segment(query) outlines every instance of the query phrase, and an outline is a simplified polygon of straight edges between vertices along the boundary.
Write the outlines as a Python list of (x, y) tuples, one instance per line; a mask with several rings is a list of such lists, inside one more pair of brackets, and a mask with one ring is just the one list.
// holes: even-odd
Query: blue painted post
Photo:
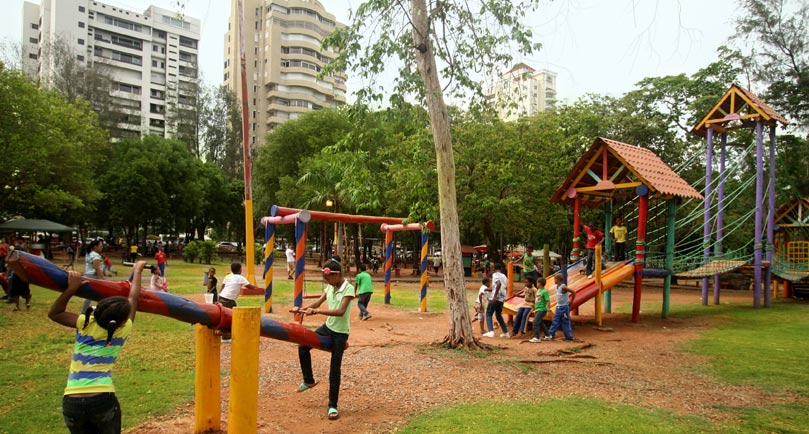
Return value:
[(774, 218), (776, 210), (775, 206), (776, 202), (776, 192), (775, 187), (776, 177), (775, 154), (776, 137), (775, 132), (776, 127), (774, 124), (770, 129), (769, 166), (769, 181), (768, 204), (768, 218), (767, 235), (766, 258), (769, 264), (767, 269), (764, 293), (764, 307), (770, 307), (771, 295), (773, 253), (774, 231)]
[(763, 195), (763, 132), (762, 130), (763, 126), (760, 118), (756, 123), (756, 167), (757, 171), (756, 178), (755, 221), (754, 244), (754, 308), (761, 308), (761, 290), (762, 244), (762, 225), (763, 211), (762, 207)]
[[(711, 196), (712, 168), (712, 161), (713, 153), (712, 149), (713, 143), (713, 129), (710, 125), (707, 130), (706, 170), (705, 185), (704, 214), (703, 248), (704, 260), (704, 264), (708, 264), (710, 257), (710, 241), (711, 231), (710, 218)], [(702, 305), (708, 305), (708, 278), (703, 276), (702, 283)]]
[(428, 233), (422, 231), (420, 239), (421, 256), (420, 269), (421, 277), (420, 281), (421, 285), (420, 300), (420, 312), (427, 312), (427, 299), (426, 301), (428, 282), (429, 281), (427, 268), (428, 264), (427, 254), (429, 245), (428, 242)]
[(391, 274), (393, 262), (393, 232), (387, 231), (389, 232), (385, 232), (385, 249), (386, 253), (385, 262), (385, 274), (384, 283), (385, 289), (384, 304), (390, 304), (391, 300), (390, 288), (391, 284)]
[[(305, 280), (305, 250), (307, 235), (307, 224), (300, 219), (296, 219), (294, 226), (296, 244), (295, 255), (296, 253), (295, 268), (294, 293), (294, 300), (293, 305), (297, 307), (303, 307), (303, 295)], [(295, 319), (299, 319), (298, 314)]]

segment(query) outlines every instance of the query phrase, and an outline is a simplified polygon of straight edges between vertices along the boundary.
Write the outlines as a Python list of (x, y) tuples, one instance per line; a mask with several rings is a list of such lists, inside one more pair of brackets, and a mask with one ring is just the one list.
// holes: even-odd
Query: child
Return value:
[[(219, 294), (219, 303), (223, 306), (232, 309), (237, 306), (237, 300), (240, 294), (242, 286), (255, 291), (257, 287), (249, 282), (245, 277), (241, 275), (243, 265), (239, 262), (233, 262), (231, 265), (231, 274), (225, 275)], [(227, 343), (231, 342), (231, 332), (228, 330), (222, 332), (222, 342)]]
[(80, 315), (65, 311), (68, 302), (82, 284), (81, 274), (74, 271), (69, 272), (67, 288), (60, 294), (51, 307), (48, 316), (52, 321), (77, 330), (69, 376), (63, 399), (63, 417), (70, 432), (121, 433), (121, 411), (112, 380), (112, 369), (132, 329), (140, 292), (142, 272), (145, 262), (141, 261), (135, 264), (132, 283), (128, 298), (118, 296), (102, 299), (94, 309), (89, 309)]
[[(319, 298), (307, 307), (290, 309), (290, 312), (301, 313), (308, 315), (315, 315), (319, 314), (327, 316), (326, 322), (314, 332), (320, 335), (332, 338), (332, 344), (329, 380), (329, 399), (327, 416), (329, 420), (335, 420), (339, 418), (337, 407), (341, 380), (341, 368), (343, 355), (350, 331), (350, 304), (355, 294), (355, 288), (342, 276), (340, 262), (333, 258), (326, 262), (325, 267), (322, 271), (325, 279), (328, 284)], [(303, 392), (317, 385), (312, 370), (311, 347), (299, 345), (298, 350), (303, 381), (298, 388), (298, 392)], [(327, 309), (323, 310), (317, 308), (327, 302)]]
[(211, 267), (207, 273), (208, 281), (207, 293), (213, 294), (213, 303), (217, 303), (219, 299), (217, 291), (217, 283), (218, 281), (215, 275), (216, 271), (214, 267)]
[(116, 271), (112, 270), (112, 265), (113, 265), (110, 259), (107, 255), (103, 255), (103, 262), (104, 264), (102, 272), (105, 276), (112, 276), (113, 274), (117, 275)]
[(358, 302), (358, 306), (360, 311), (359, 318), (362, 321), (371, 319), (372, 317), (367, 308), (373, 293), (372, 280), (365, 264), (360, 264), (360, 273), (355, 276), (355, 286), (357, 290)]
[(545, 340), (551, 340), (555, 338), (556, 331), (561, 327), (564, 333), (566, 340), (571, 341), (575, 340), (572, 334), (572, 330), (570, 316), (570, 304), (574, 301), (576, 293), (565, 285), (562, 274), (558, 273), (554, 275), (556, 286), (556, 299), (557, 303), (554, 317), (548, 333)]
[(478, 321), (481, 334), (486, 333), (485, 318), (485, 307), (486, 302), (489, 298), (491, 279), (488, 277), (484, 277), (475, 302), (474, 304), (475, 314), (473, 322)]
[(532, 276), (526, 278), (527, 281), (523, 293), (524, 300), (518, 308), (517, 314), (514, 320), (513, 325), (512, 335), (516, 337), (517, 336), (523, 334), (529, 316), (533, 308), (536, 295), (536, 279)]
[(10, 286), (8, 303), (14, 303), (15, 305), (14, 311), (20, 311), (20, 297), (24, 298), (26, 303), (26, 309), (30, 309), (30, 305), (32, 297), (31, 295), (29, 283), (18, 276), (12, 271), (9, 278), (9, 288)]
[(161, 277), (159, 268), (155, 266), (152, 266), (151, 273), (150, 285), (149, 289), (153, 291), (160, 291), (167, 292), (167, 287), (164, 279)]
[(541, 342), (541, 333), (544, 329), (544, 335), (549, 335), (548, 329), (544, 322), (544, 318), (547, 313), (548, 305), (550, 300), (548, 291), (545, 289), (546, 279), (542, 277), (540, 277), (537, 282), (538, 291), (537, 291), (534, 308), (535, 312), (533, 326), (533, 336), (530, 342), (535, 343)]

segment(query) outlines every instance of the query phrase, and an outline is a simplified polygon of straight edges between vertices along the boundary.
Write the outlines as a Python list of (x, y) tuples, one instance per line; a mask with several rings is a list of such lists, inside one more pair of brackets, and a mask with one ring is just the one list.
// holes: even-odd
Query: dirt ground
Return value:
[[(717, 405), (750, 405), (795, 399), (791, 397), (775, 397), (755, 388), (724, 385), (707, 376), (696, 374), (692, 368), (706, 363), (698, 356), (677, 351), (678, 345), (696, 337), (714, 319), (701, 317), (686, 319), (661, 319), (659, 311), (642, 311), (640, 323), (631, 323), (629, 314), (605, 314), (606, 331), (594, 329), (592, 300), (581, 307), (580, 316), (574, 318), (574, 335), (580, 342), (565, 342), (560, 330), (556, 340), (530, 344), (527, 338), (480, 338), (499, 349), (485, 358), (452, 356), (426, 345), (444, 338), (448, 329), (448, 314), (405, 311), (383, 304), (383, 293), (377, 290), (368, 308), (374, 317), (367, 321), (356, 321), (357, 308), (354, 303), (349, 346), (344, 356), (339, 408), (341, 418), (335, 422), (327, 419), (329, 352), (312, 351), (315, 377), (320, 385), (303, 393), (296, 392), (301, 377), (295, 344), (261, 338), (258, 428), (259, 433), (389, 433), (404, 425), (407, 418), (438, 406), (479, 400), (484, 389), (487, 397), (505, 399), (534, 398), (587, 397), (721, 420), (728, 416), (717, 409)], [(127, 433), (193, 433), (193, 403), (177, 409), (175, 414), (149, 421)], [(700, 302), (700, 291), (694, 287), (675, 287), (672, 291), (672, 304)], [(614, 288), (612, 298), (614, 312), (633, 301), (631, 287)], [(228, 377), (222, 377), (221, 414), (223, 432), (227, 431)], [(751, 292), (722, 292), (722, 302), (752, 302)], [(643, 302), (661, 302), (663, 289), (650, 284), (643, 292)], [(230, 365), (229, 345), (223, 343), (222, 370), (227, 373)], [(470, 283), (466, 290), (469, 298), (475, 298), (477, 286)], [(314, 316), (307, 325), (317, 328), (324, 319)], [(439, 284), (431, 288), (431, 296), (444, 296)], [(289, 321), (287, 314), (272, 314), (278, 320)], [(401, 287), (417, 289), (417, 284), (400, 283)], [(480, 336), (478, 324), (474, 322), (475, 335)]]

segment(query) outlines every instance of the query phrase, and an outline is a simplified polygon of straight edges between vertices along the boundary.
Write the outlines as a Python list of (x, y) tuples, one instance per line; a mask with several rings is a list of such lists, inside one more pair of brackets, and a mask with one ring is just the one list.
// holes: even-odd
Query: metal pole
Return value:
[(251, 158), (250, 151), (248, 114), (249, 116), (248, 99), (246, 77), (246, 60), (244, 36), (244, 24), (243, 1), (238, 0), (239, 28), (239, 39), (241, 82), (242, 110), (243, 146), (244, 186), (245, 230), (245, 238), (246, 262), (247, 270), (246, 277), (250, 283), (256, 285), (255, 272), (255, 262), (254, 258), (255, 252), (254, 241), (252, 191), (251, 174)]

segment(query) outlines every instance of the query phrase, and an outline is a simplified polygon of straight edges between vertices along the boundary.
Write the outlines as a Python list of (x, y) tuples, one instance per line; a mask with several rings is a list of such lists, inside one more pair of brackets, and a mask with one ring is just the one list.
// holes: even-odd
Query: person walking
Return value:
[(163, 247), (159, 247), (157, 251), (154, 256), (157, 263), (157, 266), (160, 272), (160, 277), (165, 277), (166, 255)]
[(89, 243), (87, 253), (85, 256), (85, 266), (84, 275), (90, 278), (102, 280), (105, 280), (106, 278), (102, 270), (103, 263), (103, 259), (100, 253), (103, 249), (103, 246), (100, 240), (94, 240)]
[(490, 297), (491, 289), (491, 279), (488, 277), (484, 277), (478, 292), (477, 298), (474, 304), (475, 313), (475, 317), (473, 321), (478, 321), (481, 334), (482, 335), (486, 333), (485, 318), (486, 304)]
[(491, 297), (486, 310), (486, 320), (488, 332), (482, 335), (485, 337), (494, 337), (494, 330), (491, 316), (495, 316), (502, 331), (500, 338), (509, 338), (508, 329), (502, 315), (503, 306), (506, 295), (506, 289), (508, 282), (506, 275), (502, 273), (503, 265), (500, 261), (495, 266), (495, 272), (492, 276), (492, 288)]
[[(344, 351), (350, 332), (350, 304), (355, 295), (355, 289), (342, 275), (340, 262), (334, 259), (329, 259), (322, 270), (323, 276), (327, 283), (324, 291), (318, 299), (306, 307), (291, 309), (290, 312), (301, 313), (308, 315), (323, 315), (327, 316), (325, 323), (314, 331), (319, 335), (332, 339), (331, 357), (329, 373), (329, 387), (327, 416), (329, 420), (335, 420), (339, 418), (338, 407), (339, 393), (341, 382), (341, 368)], [(299, 344), (298, 351), (303, 380), (298, 388), (298, 392), (304, 392), (317, 385), (312, 368), (311, 347)], [(328, 309), (318, 309), (325, 302)]]
[[(538, 288), (535, 300), (533, 326), (533, 336), (530, 342), (535, 343), (541, 342), (541, 337), (549, 335), (549, 331), (544, 322), (544, 319), (547, 313), (550, 298), (549, 297), (549, 292), (545, 289), (546, 279), (542, 277), (540, 277), (537, 282), (537, 288)], [(542, 333), (544, 329), (544, 335)]]
[(359, 316), (359, 320), (367, 320), (372, 318), (372, 316), (367, 309), (370, 300), (373, 293), (372, 280), (365, 264), (360, 264), (360, 272), (355, 279), (355, 285), (357, 289), (358, 302), (357, 303), (360, 311)]
[(294, 279), (295, 265), (295, 253), (292, 249), (291, 246), (287, 245), (285, 251), (287, 267), (288, 279)]
[(146, 262), (140, 261), (134, 265), (133, 278), (128, 298), (117, 296), (102, 299), (95, 308), (88, 308), (82, 315), (66, 311), (67, 304), (82, 284), (82, 278), (77, 271), (69, 271), (67, 288), (59, 295), (50, 308), (48, 315), (52, 321), (76, 330), (74, 348), (70, 371), (62, 402), (62, 411), (66, 426), (71, 434), (88, 433), (115, 434), (121, 433), (122, 413), (112, 378), (113, 368), (132, 329), (140, 294), (142, 272)]
[(564, 333), (566, 340), (571, 341), (575, 340), (572, 333), (572, 328), (570, 318), (570, 304), (574, 301), (576, 293), (565, 285), (561, 273), (554, 275), (556, 286), (556, 300), (557, 302), (555, 314), (550, 328), (545, 340), (551, 340), (555, 338), (556, 331), (561, 327)]

